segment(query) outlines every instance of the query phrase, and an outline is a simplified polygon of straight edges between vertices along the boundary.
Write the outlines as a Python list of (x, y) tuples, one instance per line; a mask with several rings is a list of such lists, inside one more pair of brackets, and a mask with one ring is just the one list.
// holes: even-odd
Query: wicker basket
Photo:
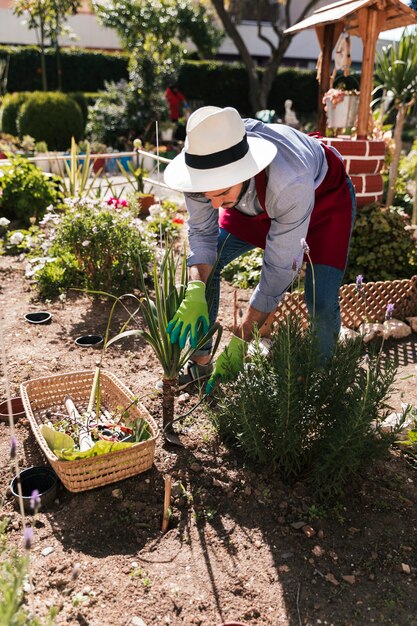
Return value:
[[(21, 384), (21, 395), (24, 407), (34, 434), (43, 452), (64, 485), (69, 491), (76, 492), (88, 490), (121, 480), (148, 470), (153, 464), (158, 427), (144, 406), (140, 404), (129, 409), (131, 417), (143, 418), (148, 422), (152, 437), (129, 448), (90, 458), (72, 461), (59, 460), (47, 445), (40, 428), (46, 419), (53, 422), (55, 413), (66, 414), (64, 403), (65, 396), (70, 395), (80, 412), (86, 411), (94, 378), (94, 371), (78, 371), (30, 380)], [(112, 373), (102, 371), (100, 375), (101, 407), (103, 412), (113, 412), (118, 406), (127, 407), (135, 397)]]

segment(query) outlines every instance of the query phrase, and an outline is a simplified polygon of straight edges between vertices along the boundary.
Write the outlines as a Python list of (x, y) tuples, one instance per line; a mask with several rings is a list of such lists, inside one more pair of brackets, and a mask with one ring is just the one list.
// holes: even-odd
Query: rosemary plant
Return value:
[(361, 339), (339, 344), (332, 360), (322, 365), (316, 336), (313, 331), (303, 331), (298, 320), (290, 316), (276, 328), (272, 336), (269, 357), (263, 356), (259, 349), (252, 355), (236, 381), (223, 385), (224, 392), (213, 418), (222, 435), (237, 446), (251, 459), (278, 470), (288, 481), (305, 479), (316, 493), (326, 495), (337, 494), (346, 483), (366, 465), (389, 447), (397, 435), (397, 431), (390, 433), (383, 432), (380, 425), (389, 412), (387, 399), (394, 383), (397, 365), (386, 360), (381, 364), (380, 354), (363, 359)]

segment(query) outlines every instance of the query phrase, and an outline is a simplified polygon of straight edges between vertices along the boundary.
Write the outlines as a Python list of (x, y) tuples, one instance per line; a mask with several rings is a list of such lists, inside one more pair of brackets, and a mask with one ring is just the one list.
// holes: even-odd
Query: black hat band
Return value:
[(228, 148), (221, 151), (206, 155), (196, 155), (185, 152), (185, 163), (190, 167), (197, 169), (211, 169), (221, 167), (235, 162), (243, 158), (249, 150), (249, 145), (247, 139), (247, 135), (245, 134), (242, 140), (238, 143)]

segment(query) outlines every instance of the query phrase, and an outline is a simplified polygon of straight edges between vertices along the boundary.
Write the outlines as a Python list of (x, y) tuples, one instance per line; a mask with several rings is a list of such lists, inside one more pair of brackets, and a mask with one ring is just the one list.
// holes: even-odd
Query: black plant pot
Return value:
[[(11, 399), (11, 406), (13, 418), (15, 423), (21, 416), (22, 418), (25, 414), (25, 411), (21, 397), (15, 397)], [(9, 416), (8, 405), (7, 401), (0, 402), (0, 422), (4, 422), (9, 423)]]
[[(20, 477), (24, 508), (26, 512), (30, 513), (34, 512), (31, 506), (32, 495), (35, 489), (39, 492), (40, 506), (42, 508), (53, 502), (56, 496), (58, 481), (56, 473), (48, 466), (34, 466), (20, 471)], [(19, 503), (18, 484), (18, 478), (16, 475), (11, 482), (10, 488), (17, 504)]]
[(33, 312), (25, 314), (24, 319), (30, 323), (35, 324), (43, 324), (51, 321), (52, 317), (51, 313), (50, 313), (46, 311), (41, 311), (37, 312)]
[(81, 336), (75, 339), (75, 344), (80, 347), (89, 348), (97, 348), (102, 346), (103, 342), (103, 336), (99, 335), (84, 335), (86, 336)]

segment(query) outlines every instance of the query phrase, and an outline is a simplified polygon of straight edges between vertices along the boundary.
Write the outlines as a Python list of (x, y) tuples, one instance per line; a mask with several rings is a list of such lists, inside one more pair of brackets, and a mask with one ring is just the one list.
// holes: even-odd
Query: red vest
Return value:
[[(311, 259), (314, 264), (322, 264), (332, 266), (344, 270), (346, 265), (351, 227), (352, 217), (352, 200), (346, 178), (346, 172), (342, 161), (330, 148), (322, 144), (328, 165), (328, 170), (324, 179), (315, 192), (315, 201), (309, 224), (306, 240), (309, 246)], [(271, 220), (266, 212), (265, 201), (267, 180), (265, 169), (255, 176), (255, 185), (258, 199), (263, 211), (255, 216), (247, 216), (235, 208), (221, 209), (219, 217), (219, 225), (228, 232), (242, 240), (264, 249), (266, 244), (266, 238), (270, 228)]]

